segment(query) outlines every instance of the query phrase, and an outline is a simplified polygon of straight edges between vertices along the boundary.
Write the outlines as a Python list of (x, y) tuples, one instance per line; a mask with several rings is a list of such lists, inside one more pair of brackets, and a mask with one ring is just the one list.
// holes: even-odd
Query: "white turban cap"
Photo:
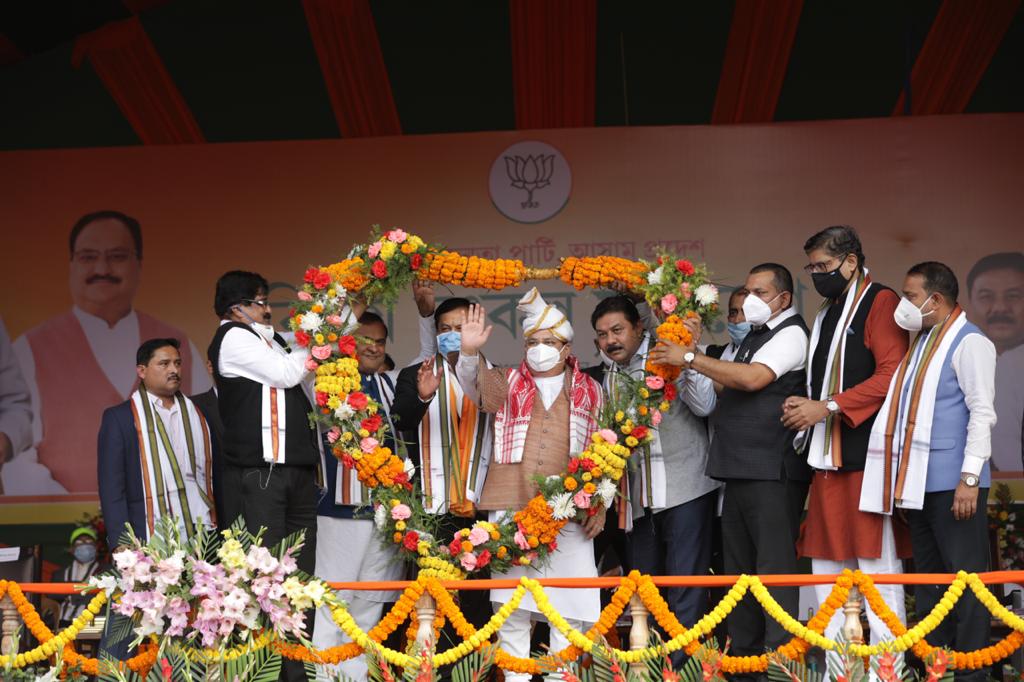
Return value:
[(574, 335), (573, 329), (564, 312), (555, 305), (547, 304), (535, 286), (522, 297), (517, 307), (522, 317), (524, 337), (528, 337), (537, 331), (548, 330), (558, 339), (565, 342), (571, 342)]

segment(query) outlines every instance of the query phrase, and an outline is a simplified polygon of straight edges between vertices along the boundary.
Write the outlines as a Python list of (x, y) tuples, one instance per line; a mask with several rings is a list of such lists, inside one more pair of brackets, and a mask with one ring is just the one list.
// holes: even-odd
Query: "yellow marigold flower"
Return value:
[(581, 476), (582, 480), (586, 481), (590, 481), (592, 478), (592, 474), (588, 471), (589, 472), (584, 472)]
[(490, 532), (490, 536), (492, 540), (496, 541), (500, 539), (500, 533), (496, 530), (491, 530)]
[(342, 442), (348, 442), (352, 440), (354, 436), (353, 436), (352, 432), (347, 431), (343, 433), (342, 434), (341, 438)]
[(659, 410), (663, 412), (668, 412), (670, 408), (670, 403), (666, 401), (662, 401), (659, 406)]
[(319, 344), (323, 344), (324, 342), (324, 337), (321, 333), (317, 333), (315, 336), (316, 343)]
[(621, 410), (620, 410), (615, 413), (615, 420), (618, 422), (622, 422), (625, 417), (625, 413)]
[(369, 430), (365, 429), (359, 429), (358, 433), (361, 438), (366, 438), (370, 436)]
[(397, 245), (393, 242), (385, 240), (380, 250), (380, 257), (384, 260), (390, 260), (394, 256), (397, 249)]
[(645, 405), (641, 405), (636, 409), (638, 409), (638, 413), (643, 416), (647, 415), (649, 411), (648, 407)]
[(625, 440), (626, 445), (631, 448), (635, 448), (639, 443), (639, 442), (634, 436), (630, 435)]
[(390, 503), (391, 507), (395, 507), (399, 505), (401, 503), (399, 499), (392, 498), (389, 502)]
[(645, 399), (649, 398), (649, 392), (647, 388), (641, 387), (638, 392), (641, 397)]
[(583, 487), (583, 491), (589, 494), (593, 494), (596, 490), (596, 486), (591, 482), (586, 482)]
[(461, 547), (462, 551), (467, 552), (472, 552), (474, 547), (472, 543), (466, 540), (461, 543)]
[(572, 477), (566, 477), (563, 484), (565, 489), (569, 491), (575, 490), (578, 486), (577, 481)]
[(505, 558), (508, 552), (507, 548), (503, 545), (497, 549), (496, 556), (499, 558)]
[(395, 523), (396, 530), (400, 531), (404, 531), (406, 528), (406, 524), (404, 520), (400, 520)]
[(393, 541), (396, 543), (400, 543), (402, 539), (402, 533), (396, 531), (393, 535)]

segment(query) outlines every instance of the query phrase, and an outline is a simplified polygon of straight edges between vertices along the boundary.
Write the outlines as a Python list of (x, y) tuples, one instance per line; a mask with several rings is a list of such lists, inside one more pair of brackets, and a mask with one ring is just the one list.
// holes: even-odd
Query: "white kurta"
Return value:
[[(540, 569), (530, 566), (514, 566), (506, 573), (492, 572), (492, 578), (497, 579), (529, 577), (533, 579), (550, 578), (598, 578), (594, 552), (593, 540), (586, 539), (583, 527), (579, 523), (571, 522), (564, 526), (557, 539), (558, 549), (551, 555), (547, 566)], [(596, 623), (600, 616), (600, 591), (596, 588), (555, 588), (545, 587), (544, 591), (555, 610), (568, 619), (578, 620), (591, 624)], [(513, 589), (492, 589), (491, 602), (498, 604), (508, 603), (512, 595)], [(541, 613), (531, 594), (527, 593), (521, 602), (519, 608), (537, 614)], [(507, 512), (491, 511), (488, 519), (494, 523)]]

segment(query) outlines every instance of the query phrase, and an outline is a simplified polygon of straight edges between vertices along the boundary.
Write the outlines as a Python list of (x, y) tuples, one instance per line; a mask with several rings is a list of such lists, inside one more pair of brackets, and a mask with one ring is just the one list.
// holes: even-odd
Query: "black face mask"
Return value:
[(840, 266), (834, 270), (826, 273), (811, 273), (813, 284), (817, 292), (823, 297), (827, 299), (838, 299), (843, 293), (849, 282), (840, 272)]

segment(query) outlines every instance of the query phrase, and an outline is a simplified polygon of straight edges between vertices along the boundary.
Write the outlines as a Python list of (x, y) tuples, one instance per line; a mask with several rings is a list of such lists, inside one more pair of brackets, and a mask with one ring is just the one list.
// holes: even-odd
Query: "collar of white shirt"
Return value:
[(783, 322), (791, 317), (795, 316), (797, 312), (795, 308), (791, 306), (780, 314), (768, 321), (765, 325), (770, 329), (774, 329)]

